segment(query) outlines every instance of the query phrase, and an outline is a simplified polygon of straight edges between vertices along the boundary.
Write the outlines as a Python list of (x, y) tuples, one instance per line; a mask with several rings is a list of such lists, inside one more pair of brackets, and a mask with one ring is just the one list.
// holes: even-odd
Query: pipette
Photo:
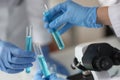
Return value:
[[(32, 51), (32, 26), (30, 26), (26, 28), (26, 50), (28, 51)], [(30, 73), (30, 67), (29, 67), (27, 68), (26, 69), (26, 73)]]
[[(59, 49), (60, 50), (64, 49), (65, 46), (63, 41), (60, 35), (57, 30), (53, 30), (52, 33), (52, 35)], [(44, 13), (44, 16), (48, 17), (48, 15), (47, 10), (48, 12), (48, 7), (45, 3), (44, 6), (46, 10)], [(48, 18), (49, 22), (50, 22), (49, 18)]]
[(50, 74), (50, 72), (49, 72), (47, 64), (44, 56), (41, 48), (39, 44), (38, 43), (34, 43), (33, 47), (36, 54), (41, 68), (45, 78), (49, 78), (48, 77)]

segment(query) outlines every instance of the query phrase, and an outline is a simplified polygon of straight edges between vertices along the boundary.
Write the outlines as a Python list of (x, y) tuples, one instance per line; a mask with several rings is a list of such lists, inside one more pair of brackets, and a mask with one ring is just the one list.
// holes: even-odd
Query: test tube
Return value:
[[(32, 26), (30, 26), (26, 28), (26, 46), (25, 46), (27, 51), (32, 51)], [(27, 68), (26, 69), (26, 73), (30, 73), (30, 67), (29, 67)]]
[(50, 72), (49, 72), (47, 64), (44, 56), (41, 48), (39, 44), (36, 43), (32, 46), (34, 46), (34, 50), (37, 55), (38, 60), (41, 68), (42, 68), (42, 72), (43, 72), (45, 78), (47, 78), (50, 74)]
[(45, 78), (49, 76), (50, 74), (50, 72), (49, 72), (47, 64), (43, 55), (39, 55), (38, 57), (39, 63), (42, 69), (43, 73), (45, 77)]
[[(63, 41), (60, 35), (57, 30), (53, 30), (52, 33), (52, 35), (59, 49), (60, 50), (64, 49), (65, 46)], [(46, 9), (45, 13), (44, 11), (44, 16), (48, 17), (46, 16), (48, 16), (47, 10), (48, 12), (48, 8), (46, 4), (44, 4), (44, 6)], [(49, 22), (51, 21), (49, 20), (48, 18)]]
[(64, 49), (64, 44), (62, 39), (60, 35), (57, 31), (53, 31), (55, 32), (52, 32), (52, 35), (59, 49), (60, 50)]

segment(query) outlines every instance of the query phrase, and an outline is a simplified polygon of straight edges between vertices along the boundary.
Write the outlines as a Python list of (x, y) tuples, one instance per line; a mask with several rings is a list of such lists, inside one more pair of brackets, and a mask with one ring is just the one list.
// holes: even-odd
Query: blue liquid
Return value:
[(31, 69), (30, 67), (28, 68), (26, 68), (26, 73), (30, 73)]
[(60, 51), (61, 50), (65, 48), (63, 47), (65, 47), (62, 39), (60, 35), (57, 31), (53, 31), (55, 32), (52, 32), (52, 35)]
[(50, 74), (50, 72), (49, 72), (47, 64), (43, 55), (39, 55), (38, 58), (40, 66), (42, 69), (43, 73), (46, 79)]
[[(57, 31), (53, 31), (52, 34), (53, 37), (60, 51), (61, 50), (65, 48), (65, 46), (62, 39), (60, 35)], [(47, 11), (42, 14), (47, 17), (50, 23), (50, 21), (51, 21), (48, 16), (49, 14)], [(57, 16), (58, 16), (58, 15), (57, 14)]]
[[(28, 51), (32, 51), (32, 37), (31, 36), (27, 36), (26, 39), (26, 50)], [(26, 73), (30, 73), (30, 69), (31, 70), (29, 66), (27, 69), (26, 67)]]
[[(53, 31), (52, 34), (53, 37), (60, 51), (61, 50), (65, 48), (65, 46), (62, 39), (60, 35), (57, 31)], [(42, 14), (48, 18), (48, 22), (50, 22), (51, 21), (48, 16), (49, 14), (47, 11)]]

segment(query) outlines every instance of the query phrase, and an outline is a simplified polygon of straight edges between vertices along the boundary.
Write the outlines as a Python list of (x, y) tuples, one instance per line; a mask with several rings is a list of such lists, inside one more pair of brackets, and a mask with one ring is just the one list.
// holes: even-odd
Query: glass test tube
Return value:
[[(27, 51), (32, 51), (32, 27), (30, 26), (26, 28), (26, 46), (25, 46)], [(29, 67), (27, 68), (26, 69), (26, 73), (30, 73), (30, 67)]]
[(52, 35), (59, 49), (60, 50), (64, 49), (64, 44), (62, 39), (60, 35), (57, 31), (53, 31), (55, 32), (52, 32)]
[[(54, 31), (53, 30), (52, 35), (60, 51), (61, 50), (65, 48), (65, 47), (64, 43), (59, 33), (57, 32), (59, 31)], [(49, 14), (47, 12), (48, 8), (46, 4), (44, 4), (44, 5), (46, 9), (45, 13), (44, 11), (44, 16), (46, 16), (46, 18)], [(48, 20), (50, 21), (49, 18)]]
[(49, 76), (50, 74), (50, 72), (49, 72), (47, 64), (43, 55), (39, 55), (37, 56), (39, 61), (40, 66), (42, 69), (43, 73), (45, 77), (45, 78)]
[(43, 73), (45, 78), (47, 78), (50, 74), (46, 61), (41, 48), (39, 45), (40, 44), (34, 44), (34, 50), (37, 55), (38, 60)]

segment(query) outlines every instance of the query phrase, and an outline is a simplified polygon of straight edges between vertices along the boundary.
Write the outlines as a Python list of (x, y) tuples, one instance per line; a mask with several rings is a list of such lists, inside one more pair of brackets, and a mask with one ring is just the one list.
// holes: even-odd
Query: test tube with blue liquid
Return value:
[(45, 78), (48, 78), (50, 76), (50, 72), (47, 65), (46, 61), (41, 48), (39, 44), (38, 43), (34, 43), (33, 47), (38, 59), (40, 67), (42, 71)]
[[(32, 26), (30, 26), (26, 28), (26, 46), (25, 47), (27, 51), (32, 51)], [(26, 67), (26, 73), (30, 73), (30, 69), (31, 70), (29, 66), (27, 69)]]
[[(52, 33), (52, 35), (59, 49), (60, 50), (64, 49), (65, 46), (63, 41), (60, 35), (57, 30), (53, 30)], [(48, 9), (47, 5), (45, 4), (44, 4), (46, 11), (44, 12), (44, 16), (48, 17), (46, 16), (50, 15), (47, 13)], [(49, 20), (49, 18), (47, 19)], [(49, 21), (49, 22), (50, 22), (51, 21)]]

